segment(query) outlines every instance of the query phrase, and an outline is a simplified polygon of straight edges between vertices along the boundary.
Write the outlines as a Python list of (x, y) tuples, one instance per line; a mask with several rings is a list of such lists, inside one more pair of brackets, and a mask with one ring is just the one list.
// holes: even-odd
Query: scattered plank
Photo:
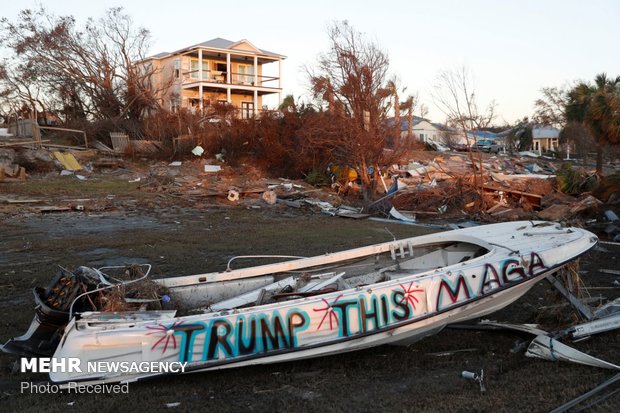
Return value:
[(548, 275), (547, 279), (570, 303), (586, 320), (592, 320), (594, 317), (592, 310), (586, 305), (585, 305), (576, 297), (569, 291), (565, 288), (563, 284), (553, 275)]
[[(4, 142), (0, 142), (0, 147), (21, 146), (35, 145), (39, 143), (38, 141), (32, 140), (27, 140), (25, 141)], [(50, 140), (43, 140), (40, 142), (50, 142)]]
[(21, 204), (34, 203), (38, 203), (42, 202), (42, 200), (36, 199), (7, 199), (3, 201), (9, 204)]
[(62, 206), (42, 206), (40, 207), (34, 207), (34, 209), (40, 213), (65, 212), (73, 210), (71, 209), (73, 208)]
[(620, 275), (620, 270), (602, 269), (597, 270), (602, 273), (610, 274), (615, 275)]
[(578, 397), (566, 403), (551, 411), (551, 413), (559, 413), (566, 412), (573, 407), (587, 400), (613, 384), (620, 381), (620, 372), (610, 379), (604, 382), (593, 389)]
[(535, 206), (540, 207), (542, 203), (543, 196), (541, 195), (510, 189), (488, 184), (483, 184), (483, 189), (489, 192), (503, 192), (515, 196), (519, 196), (524, 198), (531, 204)]

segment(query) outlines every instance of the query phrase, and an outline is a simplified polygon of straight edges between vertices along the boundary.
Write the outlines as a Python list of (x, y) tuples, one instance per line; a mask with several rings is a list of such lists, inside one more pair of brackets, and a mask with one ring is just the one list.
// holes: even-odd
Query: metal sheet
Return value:
[(545, 335), (538, 335), (532, 342), (528, 348), (525, 356), (555, 361), (560, 360), (597, 367), (609, 369), (620, 370), (620, 366), (608, 362), (589, 355), (564, 344), (552, 338)]

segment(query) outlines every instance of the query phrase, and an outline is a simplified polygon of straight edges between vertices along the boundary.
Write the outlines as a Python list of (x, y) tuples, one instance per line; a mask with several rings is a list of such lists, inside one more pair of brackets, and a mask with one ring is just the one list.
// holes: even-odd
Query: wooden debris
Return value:
[(114, 150), (106, 145), (99, 141), (94, 141), (93, 143), (92, 141), (92, 146), (96, 149), (105, 152), (114, 152)]
[(545, 220), (554, 221), (560, 221), (567, 218), (569, 216), (570, 206), (562, 204), (554, 204), (539, 212), (538, 213), (538, 217)]
[(586, 305), (585, 305), (576, 297), (558, 280), (552, 275), (548, 275), (547, 279), (570, 303), (586, 320), (592, 320), (594, 316), (592, 310)]
[[(0, 142), (0, 147), (23, 146), (30, 146), (40, 143), (34, 140), (22, 140), (20, 141), (6, 141)], [(50, 142), (50, 140), (43, 140), (40, 142)]]
[(486, 191), (495, 192), (503, 192), (508, 194), (514, 197), (524, 198), (531, 204), (537, 207), (540, 207), (543, 196), (541, 195), (511, 189), (496, 187), (498, 186), (488, 184), (484, 184), (482, 188)]
[(119, 153), (126, 153), (130, 152), (131, 148), (128, 135), (122, 133), (114, 132), (110, 132), (110, 136), (114, 152)]
[(0, 182), (6, 182), (4, 183), (15, 182), (21, 182), (25, 180), (27, 175), (26, 174), (25, 168), (17, 166), (17, 170), (16, 174), (13, 170), (13, 172), (9, 177), (5, 172), (5, 168), (1, 167), (0, 168)]
[(70, 211), (73, 209), (72, 208), (64, 206), (41, 206), (39, 207), (34, 207), (35, 210), (40, 213), (65, 212)]
[(7, 199), (3, 201), (9, 204), (21, 204), (34, 203), (38, 203), (42, 202), (42, 200), (36, 199)]

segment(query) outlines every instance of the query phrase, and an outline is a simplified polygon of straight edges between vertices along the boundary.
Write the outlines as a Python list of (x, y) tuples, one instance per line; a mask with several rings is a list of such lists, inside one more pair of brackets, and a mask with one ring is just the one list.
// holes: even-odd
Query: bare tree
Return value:
[[(474, 158), (471, 148), (472, 143), (475, 144), (475, 132), (489, 126), (494, 118), (495, 103), (491, 102), (483, 110), (479, 107), (478, 100), (471, 75), (465, 66), (457, 70), (440, 72), (436, 80), (433, 97), (438, 108), (446, 115), (449, 124), (458, 125), (465, 137), (470, 159), (474, 167), (474, 186), (478, 188), (483, 208), (484, 202), (482, 183), (482, 159), (479, 151), (478, 164)], [(469, 138), (472, 133), (473, 143)], [(479, 178), (476, 169), (479, 171)]]
[(11, 64), (5, 59), (0, 65), (0, 97), (4, 111), (8, 114), (15, 114), (19, 111), (22, 112), (25, 107), (29, 113), (27, 117), (36, 119), (40, 112), (45, 119), (49, 103), (44, 101), (44, 95), (34, 82), (36, 78), (34, 73), (27, 65)]
[(30, 88), (62, 108), (61, 113), (76, 115), (80, 114), (89, 120), (108, 119), (117, 120), (128, 119), (139, 120), (144, 116), (146, 109), (157, 107), (157, 91), (152, 89), (151, 77), (155, 74), (155, 69), (141, 62), (147, 49), (150, 35), (147, 29), (135, 28), (130, 17), (122, 12), (122, 8), (112, 8), (99, 20), (89, 19), (82, 30), (77, 27), (73, 16), (56, 17), (41, 6), (38, 10), (22, 10), (16, 23), (4, 18), (0, 20), (0, 43), (14, 52), (11, 60), (18, 63), (13, 70), (7, 70), (8, 77), (4, 83), (4, 88), (12, 88), (23, 97), (24, 88), (15, 88), (24, 79), (25, 67), (28, 71)]
[(553, 126), (560, 128), (563, 128), (567, 124), (565, 109), (568, 102), (568, 87), (546, 87), (541, 89), (542, 96), (535, 101), (535, 111), (533, 117), (534, 122), (538, 124)]
[(453, 150), (457, 149), (458, 148), (459, 140), (459, 136), (451, 131), (449, 130), (441, 130), (440, 135), (440, 142), (444, 144), (449, 148)]
[(421, 118), (425, 118), (428, 114), (429, 110), (427, 106), (425, 104), (421, 104), (419, 110), (420, 108), (420, 116)]
[[(378, 170), (377, 166), (385, 162), (386, 137), (391, 136), (394, 131), (385, 122), (390, 105), (390, 90), (387, 84), (389, 61), (387, 54), (374, 43), (367, 40), (346, 21), (333, 23), (328, 29), (330, 47), (328, 51), (320, 56), (316, 67), (308, 70), (314, 96), (327, 102), (333, 121), (343, 126), (336, 128), (329, 128), (347, 132), (339, 136), (332, 136), (336, 144), (333, 151), (334, 161), (345, 163), (355, 168), (362, 179), (364, 199), (368, 201), (375, 187)], [(399, 144), (398, 140), (393, 145)]]

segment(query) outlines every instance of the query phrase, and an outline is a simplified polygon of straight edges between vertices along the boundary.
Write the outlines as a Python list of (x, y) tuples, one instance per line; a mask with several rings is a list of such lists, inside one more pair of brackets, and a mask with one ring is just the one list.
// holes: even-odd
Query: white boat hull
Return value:
[[(335, 354), (386, 344), (409, 344), (438, 331), (449, 324), (483, 316), (505, 307), (523, 295), (538, 281), (585, 252), (597, 243), (597, 238), (587, 231), (575, 228), (568, 229), (546, 223), (516, 222), (477, 227), (392, 242), (339, 253), (242, 270), (177, 278), (164, 282), (174, 290), (200, 292), (221, 281), (259, 277), (292, 269), (309, 267), (309, 261), (315, 265), (386, 252), (400, 261), (386, 281), (319, 295), (275, 303), (174, 318), (168, 313), (87, 313), (69, 323), (54, 358), (79, 357), (83, 363), (101, 361), (132, 362), (187, 362), (186, 372), (226, 368), (294, 360)], [(465, 241), (485, 247), (487, 254), (443, 267), (414, 274), (407, 270), (407, 251), (434, 242), (445, 242), (450, 240)], [(94, 383), (131, 381), (154, 376), (151, 372), (122, 374), (97, 371), (50, 373), (51, 380), (57, 382), (82, 381)], [(195, 303), (201, 303), (201, 297), (194, 297)]]

